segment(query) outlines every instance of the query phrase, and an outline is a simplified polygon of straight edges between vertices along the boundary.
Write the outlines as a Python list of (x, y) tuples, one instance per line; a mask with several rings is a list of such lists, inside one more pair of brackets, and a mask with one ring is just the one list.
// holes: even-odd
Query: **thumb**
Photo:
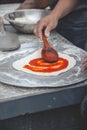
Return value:
[(45, 36), (48, 37), (50, 36), (50, 32), (47, 32), (45, 29)]
[(52, 29), (50, 25), (46, 27), (45, 32), (45, 34), (48, 38), (50, 34), (50, 32)]

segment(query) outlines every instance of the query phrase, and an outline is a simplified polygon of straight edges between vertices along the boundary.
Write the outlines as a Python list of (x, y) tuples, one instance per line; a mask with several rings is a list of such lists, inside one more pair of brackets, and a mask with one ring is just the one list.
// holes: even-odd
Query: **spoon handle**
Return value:
[(51, 47), (48, 42), (47, 38), (44, 33), (43, 35), (42, 33), (42, 38), (44, 45), (45, 48), (47, 48)]

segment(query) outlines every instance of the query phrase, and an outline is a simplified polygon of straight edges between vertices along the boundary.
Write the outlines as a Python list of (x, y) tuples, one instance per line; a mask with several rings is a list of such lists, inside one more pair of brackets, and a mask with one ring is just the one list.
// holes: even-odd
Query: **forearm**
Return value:
[(58, 20), (68, 14), (75, 8), (78, 3), (78, 0), (59, 0), (56, 5), (52, 12), (50, 13), (54, 15), (54, 18), (55, 16)]
[(16, 9), (28, 9), (32, 8), (43, 9), (47, 7), (48, 6), (50, 6), (50, 2), (47, 0), (26, 0)]
[(36, 8), (40, 8), (44, 9), (45, 8), (48, 6), (50, 6), (50, 2), (47, 0), (34, 0), (36, 5)]

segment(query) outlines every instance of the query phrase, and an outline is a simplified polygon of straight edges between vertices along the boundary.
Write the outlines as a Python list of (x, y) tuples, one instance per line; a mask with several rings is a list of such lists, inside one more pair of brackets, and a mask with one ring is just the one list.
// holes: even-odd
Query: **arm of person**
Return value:
[(59, 19), (63, 17), (72, 11), (76, 6), (79, 0), (59, 0), (56, 5), (55, 7), (51, 13), (53, 15), (54, 14), (57, 19)]
[(47, 7), (48, 6), (50, 6), (50, 2), (47, 0), (26, 0), (16, 9), (27, 9), (32, 8), (43, 9)]
[(45, 26), (46, 29), (45, 30), (45, 35), (47, 35), (48, 37), (49, 32), (57, 26), (58, 24), (59, 19), (60, 19), (71, 12), (77, 5), (79, 0), (59, 0), (56, 5), (55, 7), (48, 16), (45, 17), (38, 21), (38, 22), (34, 30), (35, 35), (39, 37), (41, 40), (42, 38), (42, 30)]

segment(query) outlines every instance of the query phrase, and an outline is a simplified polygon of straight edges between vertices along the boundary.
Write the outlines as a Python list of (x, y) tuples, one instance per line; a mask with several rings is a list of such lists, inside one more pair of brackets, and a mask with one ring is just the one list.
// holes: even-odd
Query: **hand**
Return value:
[(55, 18), (53, 14), (50, 14), (48, 15), (37, 22), (36, 26), (34, 30), (34, 34), (42, 40), (42, 31), (45, 26), (45, 35), (48, 37), (50, 33), (51, 30), (55, 28), (58, 24), (58, 20)]
[(35, 7), (35, 3), (34, 0), (26, 0), (17, 8), (18, 10), (21, 9), (19, 10), (24, 9), (34, 8)]
[(83, 70), (87, 70), (87, 56), (85, 56), (83, 61), (82, 64), (82, 68)]
[(46, 0), (26, 0), (16, 9), (23, 9), (36, 8), (40, 9), (41, 7), (41, 9), (45, 8), (51, 4)]

